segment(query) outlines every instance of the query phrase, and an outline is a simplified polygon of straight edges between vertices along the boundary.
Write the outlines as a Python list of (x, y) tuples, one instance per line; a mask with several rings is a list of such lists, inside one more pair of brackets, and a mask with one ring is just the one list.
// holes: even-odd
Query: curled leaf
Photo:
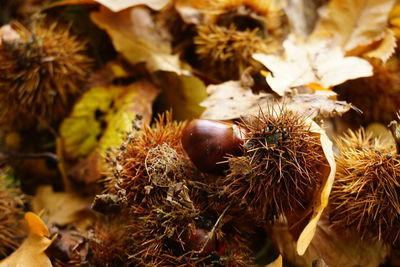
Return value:
[(308, 119), (311, 126), (310, 130), (315, 133), (318, 133), (320, 136), (321, 145), (329, 165), (329, 170), (324, 171), (329, 173), (323, 184), (322, 190), (315, 200), (312, 217), (307, 225), (302, 232), (297, 242), (297, 252), (299, 255), (303, 255), (311, 242), (315, 234), (318, 222), (320, 219), (325, 208), (327, 207), (330, 193), (332, 188), (336, 171), (336, 163), (334, 157), (333, 148), (333, 144), (322, 129), (314, 122), (310, 119)]
[(34, 267), (38, 266), (45, 267), (51, 267), (52, 265), (50, 260), (45, 253), (45, 250), (50, 246), (54, 239), (55, 238), (49, 239), (49, 231), (47, 227), (41, 219), (35, 214), (31, 212), (27, 212), (25, 215), (25, 220), (28, 224), (29, 232), (28, 236), (17, 250), (15, 251), (9, 256), (0, 262), (0, 267), (16, 267), (20, 266), (29, 267)]

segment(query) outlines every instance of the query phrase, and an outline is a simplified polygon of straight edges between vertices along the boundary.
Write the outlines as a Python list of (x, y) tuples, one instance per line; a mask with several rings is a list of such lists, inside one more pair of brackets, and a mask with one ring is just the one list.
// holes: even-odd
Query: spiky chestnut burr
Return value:
[(75, 97), (79, 95), (83, 88), (83, 84), (90, 70), (92, 60), (86, 56), (85, 42), (70, 33), (69, 28), (57, 22), (45, 18), (41, 18), (32, 21), (27, 28), (17, 23), (12, 24), (14, 34), (13, 38), (2, 39), (0, 46), (0, 59), (2, 63), (0, 67), (0, 124), (15, 129), (26, 129), (35, 125), (38, 121), (43, 120), (49, 123), (55, 122), (68, 113)]
[(211, 221), (210, 228), (202, 226), (200, 221), (209, 215), (198, 213), (196, 215), (196, 210), (191, 210), (174, 207), (167, 202), (165, 205), (152, 209), (143, 216), (131, 221), (130, 227), (135, 246), (134, 255), (131, 257), (138, 266), (219, 266), (252, 266), (251, 259), (249, 256), (250, 250), (248, 246), (249, 241), (239, 235), (224, 231), (225, 226), (219, 225), (214, 229), (213, 225), (216, 221)]
[(107, 193), (118, 194), (121, 201), (129, 206), (133, 204), (134, 208), (138, 202), (144, 207), (151, 207), (158, 204), (158, 200), (162, 202), (167, 195), (169, 184), (181, 182), (187, 176), (192, 175), (194, 168), (184, 153), (180, 140), (183, 129), (185, 125), (182, 123), (173, 122), (171, 114), (161, 114), (153, 126), (147, 125), (128, 136), (126, 142), (121, 145), (119, 149), (109, 155), (108, 159), (110, 166), (110, 175), (108, 184)]
[(337, 170), (335, 180), (330, 197), (330, 207), (329, 214), (333, 226), (339, 229), (344, 228), (351, 228), (357, 231), (363, 239), (382, 240), (386, 243), (391, 244), (399, 244), (400, 232), (400, 199), (399, 195), (400, 187), (400, 158), (396, 152), (394, 144), (389, 144), (377, 138), (373, 138), (362, 129), (355, 132), (351, 131), (344, 135), (336, 141), (339, 151), (339, 155), (336, 159), (337, 165)]
[(19, 246), (18, 236), (23, 235), (23, 232), (21, 232), (21, 228), (18, 223), (18, 220), (22, 218), (24, 213), (23, 211), (21, 197), (20, 199), (21, 194), (19, 190), (10, 188), (9, 185), (10, 184), (6, 179), (6, 172), (3, 168), (0, 172), (0, 259), (6, 256), (9, 254)]
[(209, 10), (206, 14), (206, 22), (210, 24), (216, 24), (222, 26), (228, 27), (233, 24), (237, 27), (238, 30), (242, 31), (248, 28), (251, 29), (259, 28), (260, 34), (265, 37), (272, 36), (279, 38), (282, 38), (287, 32), (288, 28), (286, 15), (284, 13), (282, 5), (278, 1), (274, 0), (218, 0), (216, 1), (210, 1), (209, 6)]
[[(184, 125), (172, 122), (170, 115), (160, 117), (153, 127), (145, 126), (129, 137), (119, 150), (109, 155), (110, 169), (113, 174), (109, 179), (108, 192), (116, 194), (122, 206), (122, 212), (127, 220), (124, 227), (134, 244), (130, 258), (135, 266), (176, 266), (211, 265), (216, 262), (224, 266), (249, 266), (250, 262), (248, 243), (243, 237), (244, 233), (232, 229), (229, 222), (224, 219), (228, 217), (228, 211), (213, 210), (208, 203), (209, 191), (214, 190), (212, 185), (200, 182), (201, 177), (183, 151), (180, 139)], [(220, 216), (221, 220), (215, 219)]]
[(233, 79), (238, 79), (243, 71), (249, 66), (253, 66), (258, 67), (257, 62), (252, 59), (252, 54), (257, 53), (266, 53), (270, 52), (266, 43), (259, 35), (258, 29), (239, 31), (233, 26), (227, 28), (214, 25), (203, 25), (197, 27), (198, 33), (194, 40), (196, 47), (196, 52), (205, 67), (211, 70), (216, 77), (219, 77), (224, 80)]
[(205, 17), (204, 22), (197, 27), (198, 34), (194, 39), (194, 43), (196, 47), (196, 53), (199, 57), (204, 69), (209, 73), (222, 80), (238, 79), (243, 71), (250, 66), (257, 68), (261, 66), (252, 58), (252, 54), (257, 53), (273, 53), (279, 51), (281, 43), (286, 35), (288, 27), (287, 19), (280, 5), (274, 0), (260, 1), (262, 0), (220, 0), (211, 2), (209, 10), (205, 12)]
[(113, 218), (106, 218), (103, 220), (98, 220), (95, 225), (93, 230), (89, 236), (88, 241), (88, 254), (85, 262), (90, 264), (92, 266), (128, 266), (133, 262), (129, 257), (133, 252), (135, 246), (127, 228), (126, 227), (126, 219), (122, 216), (113, 216)]
[(310, 131), (310, 126), (301, 115), (281, 107), (279, 110), (269, 110), (265, 113), (261, 113), (257, 116), (250, 116), (239, 124), (247, 132), (243, 149), (243, 156), (229, 158), (230, 167), (226, 177), (222, 178), (221, 183), (229, 197), (245, 203), (251, 211), (258, 222), (263, 223), (277, 219), (283, 216), (287, 218), (290, 224), (300, 219), (306, 219), (312, 207), (313, 202), (323, 183), (322, 170), (328, 165), (321, 146), (319, 135)]

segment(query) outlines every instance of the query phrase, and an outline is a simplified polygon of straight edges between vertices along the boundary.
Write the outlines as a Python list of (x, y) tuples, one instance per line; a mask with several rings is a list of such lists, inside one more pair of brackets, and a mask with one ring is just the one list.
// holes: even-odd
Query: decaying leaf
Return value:
[(388, 32), (386, 32), (388, 16), (396, 0), (333, 0), (329, 2), (326, 12), (321, 12), (321, 18), (314, 33), (314, 34), (324, 36), (331, 35), (338, 44), (346, 51), (350, 51), (360, 46), (365, 46), (385, 38)]
[(259, 110), (272, 105), (280, 105), (284, 104), (287, 108), (311, 118), (322, 117), (326, 118), (344, 114), (353, 107), (344, 101), (331, 100), (327, 94), (295, 94), (291, 96), (285, 96), (278, 100), (271, 94), (263, 93), (253, 94), (250, 88), (243, 87), (239, 81), (230, 81), (217, 85), (211, 85), (207, 87), (208, 98), (200, 104), (207, 109), (202, 113), (202, 118), (221, 120), (226, 120), (235, 119), (250, 114), (258, 114)]
[(120, 144), (125, 133), (131, 129), (131, 123), (136, 115), (142, 115), (144, 122), (149, 122), (151, 114), (151, 107), (154, 99), (158, 93), (158, 89), (151, 83), (143, 80), (127, 85), (113, 85), (93, 87), (83, 95), (81, 99), (75, 106), (70, 116), (64, 120), (60, 128), (60, 133), (64, 143), (64, 151), (68, 158), (74, 158), (87, 156), (91, 152), (97, 147), (103, 156), (108, 147), (109, 148)]
[(334, 157), (333, 148), (333, 144), (322, 129), (314, 122), (309, 118), (308, 119), (311, 126), (310, 130), (315, 133), (319, 133), (322, 147), (326, 158), (329, 164), (329, 170), (321, 170), (322, 174), (328, 172), (328, 174), (322, 188), (320, 195), (316, 197), (313, 209), (313, 213), (311, 218), (309, 222), (301, 234), (297, 242), (297, 252), (299, 255), (303, 255), (307, 249), (313, 238), (315, 234), (318, 222), (320, 219), (325, 208), (327, 207), (330, 193), (333, 185), (336, 169), (336, 163)]
[(35, 213), (43, 212), (43, 216), (49, 224), (54, 224), (62, 226), (64, 225), (73, 224), (83, 229), (90, 224), (92, 218), (92, 214), (89, 208), (93, 199), (90, 197), (82, 197), (75, 193), (71, 192), (54, 192), (51, 186), (42, 186), (37, 189), (37, 192), (30, 202), (33, 210)]
[(319, 84), (326, 89), (342, 83), (347, 80), (362, 77), (367, 77), (373, 74), (371, 65), (366, 60), (355, 57), (346, 57), (339, 46), (333, 45), (330, 41), (325, 39), (308, 41), (291, 34), (283, 44), (285, 51), (284, 57), (274, 55), (258, 54), (254, 54), (252, 57), (260, 62), (269, 69), (270, 73), (266, 77), (268, 83), (275, 92), (282, 96), (287, 90), (312, 83)]
[(108, 32), (113, 42), (115, 49), (123, 55), (129, 62), (133, 64), (145, 62), (148, 70), (152, 72), (159, 70), (175, 72), (179, 74), (189, 74), (188, 71), (184, 70), (178, 56), (172, 53), (171, 40), (168, 32), (156, 26), (151, 15), (149, 10), (143, 7), (135, 7), (116, 13), (114, 13), (103, 7), (99, 11), (92, 13), (91, 18), (98, 26)]
[(54, 239), (55, 238), (49, 239), (50, 234), (48, 228), (40, 218), (35, 214), (31, 212), (27, 212), (25, 215), (25, 219), (28, 225), (29, 231), (28, 237), (25, 240), (17, 250), (9, 256), (0, 262), (0, 267), (17, 267), (21, 266), (28, 267), (35, 267), (39, 266), (44, 267), (51, 267), (52, 265), (50, 260), (45, 253), (45, 250), (50, 246)]
[(358, 234), (350, 231), (335, 231), (331, 228), (326, 214), (324, 213), (318, 223), (314, 237), (310, 245), (304, 255), (300, 256), (297, 253), (287, 229), (275, 229), (279, 231), (278, 242), (283, 249), (282, 256), (296, 266), (315, 266), (311, 264), (318, 258), (323, 259), (327, 266), (356, 267), (354, 266), (376, 267), (383, 263), (388, 253), (388, 249), (380, 242), (360, 240)]

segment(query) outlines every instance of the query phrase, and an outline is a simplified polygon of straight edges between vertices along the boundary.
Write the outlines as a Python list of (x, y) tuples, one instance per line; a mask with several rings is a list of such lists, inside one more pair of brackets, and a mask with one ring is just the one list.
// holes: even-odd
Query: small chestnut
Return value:
[(193, 163), (200, 171), (208, 173), (219, 173), (228, 168), (228, 163), (222, 163), (227, 155), (235, 155), (237, 156), (242, 154), (242, 146), (244, 142), (245, 133), (243, 129), (236, 125), (231, 123), (202, 119), (196, 119), (189, 122), (183, 130), (181, 141), (184, 149)]
[(218, 241), (215, 236), (210, 239), (209, 238), (210, 232), (204, 229), (198, 228), (197, 228), (191, 234), (186, 241), (188, 243), (186, 243), (189, 249), (195, 251), (199, 251), (198, 255), (203, 256), (209, 255), (210, 254), (214, 252), (218, 255), (222, 256), (225, 252), (226, 247), (226, 243), (223, 241)]

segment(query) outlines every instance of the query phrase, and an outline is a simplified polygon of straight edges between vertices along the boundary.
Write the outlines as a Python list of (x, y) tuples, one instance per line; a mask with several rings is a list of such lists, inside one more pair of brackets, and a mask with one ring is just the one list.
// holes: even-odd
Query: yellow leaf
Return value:
[(396, 37), (396, 38), (400, 38), (400, 4), (398, 3), (397, 3), (390, 13), (389, 16), (389, 22), (390, 28), (394, 33)]
[(282, 255), (279, 255), (277, 259), (273, 262), (265, 266), (266, 267), (282, 267), (283, 265)]
[(400, 4), (398, 3), (396, 3), (396, 4), (392, 10), (391, 11), (389, 15), (389, 18), (390, 20), (396, 18), (400, 17)]
[(63, 140), (65, 155), (69, 158), (85, 157), (97, 148), (103, 156), (107, 149), (119, 145), (122, 141), (124, 134), (131, 130), (131, 122), (137, 114), (142, 115), (144, 122), (149, 122), (151, 115), (151, 111), (152, 103), (159, 91), (154, 85), (146, 81), (139, 81), (131, 84), (119, 86), (113, 85), (94, 87), (87, 91), (75, 105), (70, 116), (63, 121), (60, 128), (60, 134)]
[(29, 232), (28, 236), (17, 250), (15, 251), (9, 256), (0, 262), (0, 267), (18, 267), (22, 266), (25, 267), (51, 267), (52, 265), (50, 260), (45, 253), (45, 250), (50, 246), (54, 239), (48, 239), (49, 232), (47, 227), (39, 217), (35, 214), (31, 212), (27, 212), (25, 215), (25, 219), (27, 222), (29, 228)]
[(315, 91), (331, 91), (331, 89), (326, 88), (317, 83), (309, 83), (311, 84), (307, 84), (307, 88), (308, 87), (314, 90)]
[(317, 35), (326, 32), (330, 33), (345, 51), (350, 51), (360, 46), (364, 46), (380, 40), (385, 37), (385, 31), (387, 27), (387, 22), (388, 16), (396, 0), (333, 0), (329, 2), (327, 9), (323, 13), (314, 33)]
[(316, 40), (312, 39), (308, 40), (304, 40), (294, 35), (290, 35), (283, 44), (285, 51), (284, 57), (274, 55), (258, 54), (254, 54), (253, 58), (257, 60), (265, 66), (271, 73), (267, 75), (266, 79), (271, 88), (278, 94), (283, 96), (287, 90), (312, 83), (320, 84), (323, 87), (328, 88), (342, 83), (348, 80), (357, 78), (370, 76), (373, 74), (372, 67), (369, 62), (357, 57), (345, 57), (339, 46), (335, 46), (330, 43), (329, 39)]
[(333, 184), (336, 171), (336, 163), (334, 157), (333, 148), (333, 144), (327, 136), (324, 130), (323, 130), (314, 122), (309, 118), (308, 119), (311, 126), (310, 130), (315, 133), (319, 133), (322, 148), (329, 165), (329, 170), (328, 174), (324, 180), (323, 188), (319, 196), (315, 200), (312, 217), (307, 225), (303, 230), (297, 242), (297, 252), (299, 255), (303, 255), (310, 244), (315, 234), (317, 227), (318, 221), (320, 220), (322, 213), (328, 204), (329, 197)]
[(188, 71), (183, 70), (182, 65), (179, 59), (178, 55), (172, 53), (170, 38), (166, 38), (169, 34), (161, 28), (157, 27), (154, 22), (149, 10), (142, 7), (135, 7), (116, 13), (114, 13), (105, 8), (101, 8), (99, 12), (93, 12), (91, 15), (92, 20), (101, 28), (108, 32), (115, 48), (119, 52), (129, 61), (133, 64), (145, 62), (149, 71), (153, 72), (159, 70), (175, 72), (179, 74), (189, 74)]
[(173, 115), (175, 120), (184, 120), (198, 118), (204, 110), (204, 108), (200, 106), (200, 102), (207, 98), (206, 85), (198, 78), (193, 76), (177, 75), (176, 73), (166, 72), (157, 72), (156, 77), (163, 90), (160, 96), (160, 101), (159, 106), (163, 109), (173, 109)]
[(390, 22), (393, 26), (400, 27), (400, 17), (398, 17), (391, 19)]
[(51, 236), (47, 227), (40, 218), (36, 214), (31, 212), (27, 212), (24, 217), (28, 224), (29, 232), (31, 234), (41, 236)]

